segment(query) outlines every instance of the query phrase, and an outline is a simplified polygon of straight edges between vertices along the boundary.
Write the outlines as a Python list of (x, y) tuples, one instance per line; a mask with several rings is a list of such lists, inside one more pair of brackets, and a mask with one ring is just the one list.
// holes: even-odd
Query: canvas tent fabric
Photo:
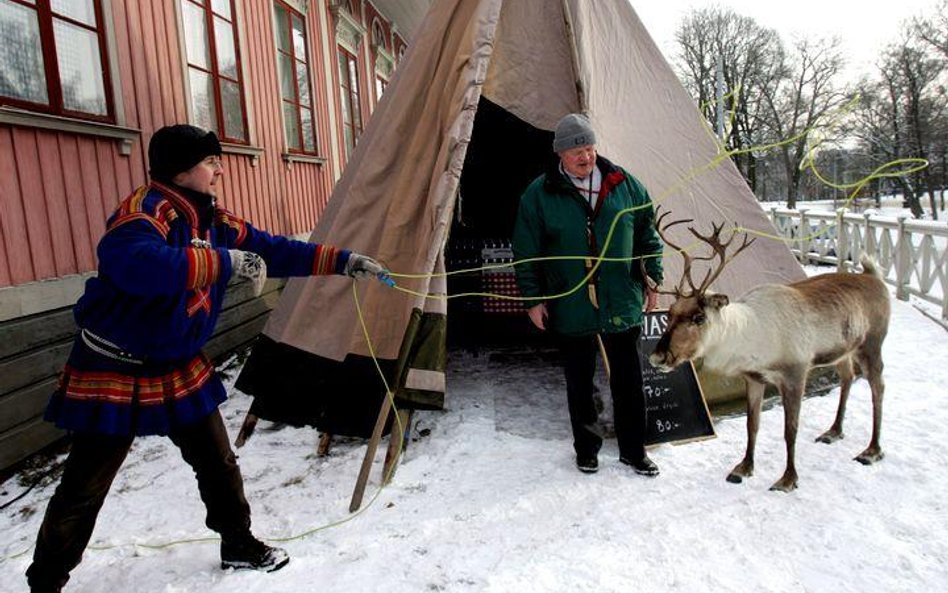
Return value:
[[(395, 272), (422, 275), (414, 279), (398, 278), (399, 285), (411, 289), (416, 295), (395, 291), (377, 282), (358, 284), (358, 298), (374, 351), (390, 381), (402, 392), (435, 394), (427, 405), (438, 407), (444, 388), (445, 277), (445, 248), (478, 111), (487, 103), (540, 132), (550, 131), (564, 114), (585, 110), (597, 132), (600, 153), (631, 171), (648, 187), (654, 202), (671, 211), (675, 218), (693, 218), (704, 231), (714, 222), (729, 222), (770, 236), (776, 232), (730, 159), (717, 159), (720, 149), (691, 99), (626, 0), (441, 0), (434, 2), (360, 140), (311, 239), (373, 255)], [(263, 417), (318, 425), (329, 421), (332, 407), (347, 407), (369, 418), (362, 425), (329, 428), (334, 432), (367, 434), (383, 392), (379, 377), (354, 379), (354, 373), (374, 373), (348, 278), (290, 279), (236, 385), (256, 397), (252, 411)], [(735, 296), (758, 284), (803, 279), (802, 269), (782, 242), (760, 239), (730, 264), (713, 288)], [(674, 280), (682, 274), (680, 257), (666, 252), (665, 277)], [(671, 235), (687, 246), (694, 239), (678, 226)], [(464, 195), (466, 202), (476, 202), (481, 196)], [(505, 137), (502, 129), (492, 131), (492, 137)]]

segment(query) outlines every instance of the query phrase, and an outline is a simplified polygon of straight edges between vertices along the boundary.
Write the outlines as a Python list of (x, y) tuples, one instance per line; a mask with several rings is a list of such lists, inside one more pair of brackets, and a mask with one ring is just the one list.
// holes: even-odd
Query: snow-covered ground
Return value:
[[(656, 480), (639, 477), (617, 462), (615, 440), (605, 441), (599, 474), (581, 475), (574, 467), (561, 373), (546, 356), (519, 347), (478, 355), (460, 352), (451, 354), (447, 411), (418, 413), (411, 428), (412, 441), (391, 485), (379, 491), (381, 454), (371, 477), (364, 512), (352, 517), (346, 511), (365, 446), (360, 440), (339, 441), (328, 458), (314, 457), (315, 430), (263, 426), (239, 453), (257, 534), (287, 548), (293, 559), (285, 569), (271, 574), (220, 571), (215, 535), (203, 526), (203, 511), (190, 470), (166, 438), (139, 438), (106, 501), (88, 551), (65, 591), (78, 593), (132, 591), (143, 593), (391, 592), (755, 592), (871, 593), (948, 591), (948, 454), (942, 440), (948, 420), (948, 333), (907, 303), (894, 301), (891, 331), (884, 347), (886, 392), (882, 463), (867, 467), (851, 460), (868, 443), (871, 418), (870, 390), (864, 380), (854, 385), (844, 440), (829, 446), (813, 441), (833, 420), (838, 392), (804, 402), (797, 451), (800, 488), (789, 494), (767, 491), (784, 469), (783, 411), (778, 405), (763, 413), (755, 477), (738, 486), (723, 479), (744, 452), (744, 417), (717, 419), (715, 439), (680, 446), (662, 445), (650, 452), (663, 471)], [(41, 486), (0, 512), (0, 591), (23, 591), (32, 544), (54, 484)], [(233, 436), (251, 400), (234, 390), (223, 410)], [(0, 485), (0, 503), (10, 500), (24, 488), (16, 477)]]

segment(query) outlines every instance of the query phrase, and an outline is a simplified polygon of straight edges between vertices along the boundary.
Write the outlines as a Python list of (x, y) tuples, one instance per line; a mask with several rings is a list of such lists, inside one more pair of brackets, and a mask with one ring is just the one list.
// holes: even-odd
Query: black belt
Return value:
[(123, 350), (113, 343), (100, 337), (83, 328), (80, 333), (82, 339), (86, 346), (95, 352), (103, 356), (126, 363), (141, 365), (145, 362), (142, 358), (138, 358)]

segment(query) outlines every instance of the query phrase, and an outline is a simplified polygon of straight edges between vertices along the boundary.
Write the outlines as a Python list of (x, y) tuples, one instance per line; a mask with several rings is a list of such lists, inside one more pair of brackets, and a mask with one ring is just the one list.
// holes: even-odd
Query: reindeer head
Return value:
[[(659, 214), (656, 223), (657, 231), (667, 246), (678, 252), (684, 259), (682, 277), (674, 290), (664, 290), (652, 283), (649, 288), (660, 293), (674, 295), (675, 301), (669, 309), (667, 326), (654, 351), (649, 357), (649, 363), (666, 373), (686, 361), (702, 356), (706, 336), (713, 328), (722, 308), (730, 302), (726, 295), (713, 293), (708, 290), (729, 262), (754, 241), (744, 234), (742, 243), (729, 255), (727, 251), (738, 233), (732, 228), (730, 236), (725, 242), (720, 237), (725, 224), (713, 224), (710, 234), (702, 235), (690, 225), (687, 230), (703, 243), (711, 247), (711, 253), (703, 256), (693, 256), (668, 238), (666, 231), (675, 225), (691, 223), (694, 219), (687, 219), (665, 222), (670, 212), (666, 211)], [(696, 285), (692, 276), (692, 264), (696, 261), (712, 262), (701, 282)]]

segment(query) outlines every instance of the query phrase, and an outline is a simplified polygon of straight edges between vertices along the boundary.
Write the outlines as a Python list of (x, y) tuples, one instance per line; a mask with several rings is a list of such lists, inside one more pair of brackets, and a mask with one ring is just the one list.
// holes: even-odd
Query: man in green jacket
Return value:
[(583, 114), (568, 114), (557, 125), (552, 149), (559, 155), (559, 163), (533, 181), (521, 198), (512, 244), (515, 259), (552, 258), (516, 265), (517, 279), (522, 296), (534, 299), (528, 311), (531, 322), (540, 330), (550, 330), (557, 338), (564, 360), (568, 403), (578, 470), (589, 474), (597, 471), (602, 438), (593, 397), (593, 378), (596, 366), (597, 341), (601, 337), (611, 368), (610, 385), (620, 460), (642, 475), (655, 476), (660, 472), (645, 450), (646, 410), (637, 346), (642, 320), (642, 310), (654, 308), (657, 297), (644, 280), (642, 269), (660, 285), (662, 278), (661, 256), (663, 247), (654, 226), (654, 211), (648, 194), (642, 184), (629, 173), (596, 153), (596, 134)]

